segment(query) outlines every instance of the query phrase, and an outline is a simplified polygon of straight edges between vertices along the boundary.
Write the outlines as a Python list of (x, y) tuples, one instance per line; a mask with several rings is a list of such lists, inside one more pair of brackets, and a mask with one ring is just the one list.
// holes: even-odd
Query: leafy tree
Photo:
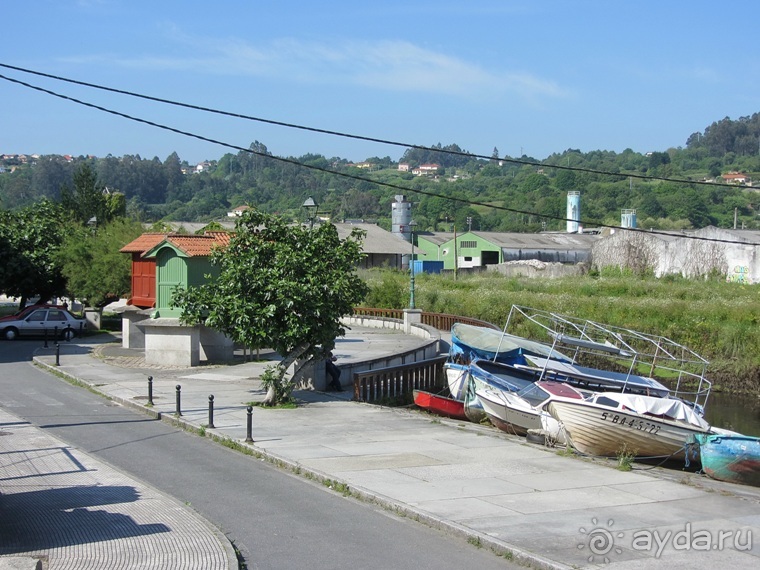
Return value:
[(348, 314), (367, 295), (367, 286), (354, 272), (363, 255), (360, 242), (365, 233), (356, 228), (347, 239), (341, 241), (333, 224), (321, 224), (310, 230), (305, 226), (287, 224), (283, 219), (254, 210), (248, 210), (237, 220), (235, 233), (228, 247), (214, 251), (210, 261), (220, 269), (218, 278), (197, 287), (174, 291), (173, 303), (181, 309), (181, 321), (190, 324), (202, 323), (225, 334), (238, 343), (253, 348), (272, 348), (285, 358), (267, 378), (269, 383), (266, 403), (275, 404), (290, 397), (291, 386), (283, 380), (290, 364), (301, 358), (316, 357), (333, 348), (335, 338), (346, 334), (339, 318)]
[(94, 230), (80, 226), (66, 237), (62, 246), (56, 254), (56, 258), (66, 279), (66, 288), (69, 296), (80, 300), (88, 306), (102, 307), (124, 296), (131, 290), (131, 262), (129, 257), (118, 250), (140, 235), (144, 229), (139, 223), (123, 219), (118, 219)]
[(110, 217), (104, 186), (98, 184), (96, 172), (86, 163), (82, 163), (73, 175), (73, 189), (65, 184), (61, 190), (61, 203), (64, 209), (70, 212), (75, 220), (86, 225), (92, 218), (96, 218), (97, 223), (105, 223)]
[(20, 298), (20, 309), (24, 306), (29, 298), (36, 296), (43, 302), (65, 293), (65, 281), (55, 257), (56, 252), (62, 243), (66, 232), (65, 215), (59, 205), (43, 200), (16, 213), (0, 211), (0, 251), (3, 261), (0, 265), (0, 290), (9, 296)]

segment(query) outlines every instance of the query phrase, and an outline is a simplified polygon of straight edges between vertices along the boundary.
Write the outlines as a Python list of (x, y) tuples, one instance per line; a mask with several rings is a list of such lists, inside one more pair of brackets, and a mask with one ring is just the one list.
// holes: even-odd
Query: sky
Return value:
[[(542, 159), (568, 149), (649, 152), (684, 146), (689, 136), (726, 117), (737, 119), (760, 111), (760, 59), (751, 27), (760, 20), (760, 2), (753, 0), (706, 1), (516, 0), (250, 1), (39, 0), (34, 3), (8, 2), (3, 6), (0, 39), (0, 64), (189, 104), (286, 123), (412, 145), (456, 144), (474, 154)], [(89, 88), (0, 67), (1, 75), (115, 111), (218, 142), (210, 142), (116, 116), (0, 78), (0, 154), (138, 155), (163, 160), (173, 152), (190, 163), (216, 159), (259, 140), (274, 156), (299, 157), (310, 153), (356, 161), (378, 156), (399, 160), (406, 148), (211, 114)]]

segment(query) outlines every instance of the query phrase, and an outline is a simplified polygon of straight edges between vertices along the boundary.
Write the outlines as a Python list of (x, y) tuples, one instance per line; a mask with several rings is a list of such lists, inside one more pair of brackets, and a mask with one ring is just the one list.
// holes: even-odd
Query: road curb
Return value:
[[(408, 505), (400, 503), (384, 496), (359, 487), (351, 486), (324, 473), (255, 447), (255, 442), (252, 444), (215, 433), (214, 429), (206, 428), (204, 437), (218, 443), (264, 460), (277, 467), (310, 481), (315, 481), (326, 486), (332, 483), (346, 487), (347, 494), (363, 502), (374, 504), (398, 515), (466, 540), (475, 546), (488, 548), (497, 555), (518, 564), (540, 570), (569, 570), (573, 567), (544, 558), (486, 534), (474, 531), (450, 521), (421, 512)], [(146, 405), (123, 398), (109, 395), (95, 386), (43, 361), (35, 356), (34, 363), (50, 371), (55, 375), (65, 378), (119, 404), (189, 432), (198, 434), (200, 427), (177, 416), (159, 412)], [(234, 555), (234, 549), (228, 539), (221, 535), (232, 550)], [(204, 520), (211, 528), (220, 533), (212, 524)], [(235, 445), (224, 445), (229, 442)]]
[[(62, 370), (57, 366), (48, 364), (34, 355), (33, 360), (34, 364), (49, 371), (55, 376), (83, 387), (109, 400), (131, 409), (145, 414), (152, 418), (169, 423), (186, 431), (197, 431), (198, 428), (180, 419), (163, 414), (144, 405), (130, 401), (124, 398), (111, 396), (92, 385)], [(159, 491), (151, 486), (155, 490), (168, 497), (183, 508), (191, 512), (194, 517), (203, 523), (216, 538), (224, 550), (230, 563), (229, 570), (239, 570), (240, 566), (237, 552), (231, 541), (221, 530), (193, 508), (176, 500), (165, 493)], [(124, 472), (116, 467), (111, 466), (115, 471)], [(143, 485), (150, 486), (142, 480)]]

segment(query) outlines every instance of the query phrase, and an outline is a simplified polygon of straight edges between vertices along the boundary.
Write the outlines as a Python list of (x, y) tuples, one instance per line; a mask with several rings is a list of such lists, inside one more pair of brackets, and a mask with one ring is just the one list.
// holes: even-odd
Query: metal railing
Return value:
[(430, 391), (441, 388), (444, 384), (443, 363), (449, 358), (445, 355), (423, 361), (379, 369), (357, 372), (353, 374), (354, 400), (371, 403), (394, 400), (404, 397), (416, 389)]

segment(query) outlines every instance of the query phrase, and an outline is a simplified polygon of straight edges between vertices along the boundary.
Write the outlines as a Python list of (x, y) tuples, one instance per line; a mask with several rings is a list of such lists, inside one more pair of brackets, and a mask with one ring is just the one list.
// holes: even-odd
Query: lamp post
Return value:
[(316, 213), (318, 208), (318, 204), (314, 200), (312, 196), (309, 196), (303, 203), (302, 207), (306, 209), (309, 222), (310, 230), (313, 229), (314, 221), (316, 217)]
[(414, 230), (417, 224), (413, 219), (409, 224), (412, 250), (410, 261), (410, 309), (415, 309), (415, 297), (414, 274)]

